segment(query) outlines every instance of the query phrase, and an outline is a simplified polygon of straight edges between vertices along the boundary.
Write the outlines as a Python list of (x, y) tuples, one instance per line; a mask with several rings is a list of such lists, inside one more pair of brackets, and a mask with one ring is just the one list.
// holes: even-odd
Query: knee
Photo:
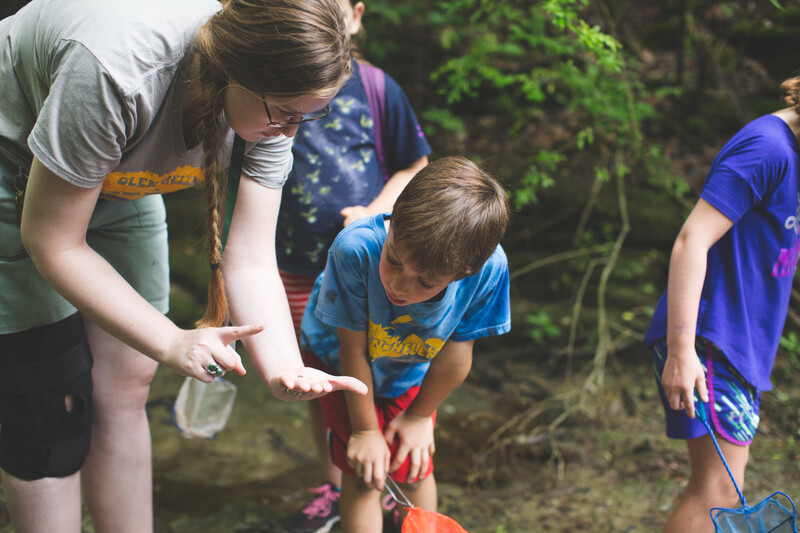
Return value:
[[(139, 361), (135, 364), (128, 365), (124, 368), (113, 366), (114, 362), (104, 361), (98, 351), (97, 363), (93, 372), (94, 386), (94, 397), (97, 415), (102, 416), (106, 413), (143, 413), (148, 399), (151, 383), (158, 365), (148, 357), (146, 361)], [(145, 356), (131, 349), (129, 354), (132, 359), (145, 358)]]
[(104, 382), (103, 377), (95, 377), (94, 401), (98, 416), (108, 412), (120, 413), (125, 412), (137, 413), (144, 412), (149, 393), (150, 381), (133, 378), (114, 383)]
[(361, 477), (346, 473), (343, 473), (342, 482), (342, 495), (347, 494), (359, 499), (372, 497), (379, 498), (380, 494), (373, 488), (367, 485)]
[(422, 485), (426, 483), (429, 477), (425, 477), (413, 482), (397, 482), (398, 486), (406, 493), (412, 493), (416, 491), (422, 487)]
[(4, 376), (13, 375), (13, 384), (6, 381), (2, 384), (0, 398), (0, 467), (18, 479), (33, 480), (48, 477), (65, 477), (75, 473), (81, 468), (88, 453), (93, 412), (91, 370), (91, 358), (87, 342), (83, 342), (55, 356), (42, 359), (33, 364), (12, 366), (5, 369)]

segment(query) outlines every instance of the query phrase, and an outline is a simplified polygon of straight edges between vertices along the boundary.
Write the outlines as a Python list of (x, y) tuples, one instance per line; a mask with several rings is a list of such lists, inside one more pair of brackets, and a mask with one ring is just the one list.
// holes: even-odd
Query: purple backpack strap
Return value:
[(373, 119), (376, 150), (379, 162), (385, 182), (391, 177), (386, 166), (383, 141), (385, 136), (385, 76), (382, 70), (366, 63), (358, 62), (360, 75)]

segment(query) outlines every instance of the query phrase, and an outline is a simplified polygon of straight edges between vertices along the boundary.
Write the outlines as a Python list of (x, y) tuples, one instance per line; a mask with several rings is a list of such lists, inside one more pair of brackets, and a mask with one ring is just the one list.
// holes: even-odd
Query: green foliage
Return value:
[(643, 162), (649, 182), (668, 192), (673, 196), (677, 198), (683, 198), (689, 193), (690, 189), (688, 184), (685, 179), (668, 171), (670, 161), (664, 155), (660, 146), (653, 144), (647, 146), (647, 156)]
[[(577, 171), (573, 163), (581, 152), (591, 152), (592, 169), (582, 177), (576, 175), (570, 183), (586, 183), (587, 204), (573, 236), (573, 243), (582, 249), (604, 244), (610, 245), (603, 254), (608, 254), (598, 290), (603, 293), (608, 275), (612, 271), (629, 226), (624, 187), (634, 173), (646, 176), (647, 181), (679, 197), (690, 191), (686, 181), (669, 173), (670, 166), (657, 144), (649, 144), (642, 133), (644, 126), (661, 118), (653, 102), (682, 95), (680, 88), (663, 86), (654, 92), (643, 83), (637, 57), (623, 48), (619, 40), (592, 21), (602, 18), (595, 3), (585, 0), (440, 0), (434, 10), (445, 13), (438, 33), (444, 58), (431, 77), (445, 103), (452, 106), (475, 100), (493, 113), (510, 121), (507, 149), (527, 155), (524, 169), (510, 185), (512, 202), (517, 212), (540, 201), (542, 192), (554, 186), (565, 173)], [(548, 117), (563, 117), (570, 122), (556, 125), (563, 132), (539, 147), (526, 142), (525, 133), (546, 109)], [(554, 340), (561, 332), (545, 312), (526, 316), (530, 336), (539, 344)], [(597, 331), (588, 334), (598, 341), (608, 334), (603, 317)], [(616, 188), (617, 195), (601, 195), (603, 188)], [(589, 225), (588, 218), (593, 211), (601, 218)]]
[(552, 318), (547, 311), (541, 311), (536, 314), (530, 314), (525, 317), (527, 324), (531, 326), (528, 330), (529, 335), (537, 345), (541, 346), (545, 345), (548, 341), (558, 338), (562, 332), (560, 327), (552, 322)]
[[(418, 111), (427, 133), (458, 141), (446, 147), (461, 146), (470, 138), (470, 148), (487, 149), (487, 160), (502, 160), (503, 178), (520, 221), (529, 213), (558, 220), (560, 230), (569, 222), (576, 224), (570, 234), (542, 235), (557, 223), (537, 220), (508, 241), (571, 243), (578, 255), (563, 252), (573, 267), (576, 256), (585, 259), (585, 276), (572, 276), (571, 280), (550, 279), (563, 298), (563, 287), (584, 283), (576, 292), (573, 324), (579, 324), (581, 309), (589, 316), (592, 303), (582, 298), (596, 298), (598, 308), (605, 307), (607, 284), (629, 279), (641, 292), (654, 295), (660, 292), (652, 283), (635, 283), (640, 273), (617, 261), (632, 225), (640, 238), (644, 231), (627, 211), (629, 201), (642, 214), (644, 202), (669, 195), (688, 208), (689, 184), (671, 170), (676, 167), (660, 141), (669, 128), (685, 132), (688, 141), (716, 138), (722, 121), (738, 121), (726, 99), (699, 100), (716, 67), (726, 74), (739, 62), (740, 49), (723, 46), (707, 31), (702, 10), (694, 6), (665, 6), (661, 11), (670, 21), (657, 20), (659, 35), (645, 44), (624, 21), (628, 3), (581, 0), (376, 0), (368, 3), (368, 57), (395, 73), (399, 67), (415, 78), (415, 86), (425, 103)], [(597, 330), (575, 326), (572, 334), (590, 337), (570, 342), (597, 342), (599, 367), (606, 356), (600, 352), (618, 316), (605, 316), (606, 309), (597, 309)], [(557, 322), (541, 312), (525, 318), (534, 342), (546, 342), (560, 335)], [(747, 21), (763, 27), (740, 2), (725, 2), (713, 10), (714, 21)], [(558, 212), (542, 200), (566, 196), (576, 204)], [(655, 188), (659, 193), (637, 191), (627, 200), (626, 187)], [(675, 66), (658, 58), (667, 51), (680, 62)], [(688, 104), (701, 102), (701, 113)], [(382, 63), (382, 57), (391, 57), (396, 62)], [(635, 315), (652, 312), (642, 307)]]
[(440, 129), (446, 132), (460, 134), (464, 133), (464, 125), (460, 118), (455, 115), (450, 108), (443, 107), (427, 107), (421, 114), (421, 118), (424, 123), (428, 124), (430, 129)]
[[(517, 208), (539, 201), (539, 192), (551, 186), (561, 164), (567, 161), (569, 152), (586, 150), (595, 145), (598, 138), (613, 138), (618, 150), (635, 152), (637, 159), (646, 159), (653, 153), (641, 150), (640, 122), (658, 117), (648, 100), (649, 94), (637, 76), (630, 74), (636, 67), (635, 60), (624, 51), (619, 41), (585, 19), (591, 9), (589, 0), (548, 0), (537, 2), (526, 0), (456, 0), (438, 2), (435, 10), (444, 13), (443, 24), (439, 31), (440, 45), (447, 56), (431, 77), (448, 106), (467, 100), (491, 98), (499, 115), (512, 118), (511, 135), (520, 131), (539, 113), (537, 107), (560, 108), (572, 113), (586, 124), (567, 145), (544, 149), (531, 155), (520, 183), (514, 185), (514, 201)], [(614, 171), (630, 172), (618, 166)]]
[[(446, 14), (438, 9), (432, 9), (431, 3), (425, 0), (370, 0), (366, 4), (366, 12), (362, 23), (366, 31), (366, 41), (364, 48), (366, 57), (380, 65), (387, 67), (393, 67), (385, 62), (387, 58), (407, 58), (408, 50), (425, 43), (415, 42), (411, 46), (402, 33), (410, 31), (424, 40), (446, 24)], [(388, 68), (394, 73), (395, 68)]]
[(780, 338), (780, 346), (786, 350), (792, 367), (800, 370), (800, 339), (794, 331), (790, 331)]
[(566, 158), (564, 154), (554, 151), (542, 150), (532, 160), (532, 164), (527, 171), (522, 180), (522, 187), (517, 190), (513, 197), (516, 209), (518, 209), (527, 204), (537, 201), (537, 191), (551, 187), (555, 183), (552, 174), (557, 168)]
[(784, 379), (788, 383), (794, 383), (798, 372), (800, 372), (800, 337), (796, 332), (791, 330), (788, 326), (780, 340), (780, 349), (773, 370), (773, 380), (776, 386), (776, 392), (779, 388), (778, 386)]

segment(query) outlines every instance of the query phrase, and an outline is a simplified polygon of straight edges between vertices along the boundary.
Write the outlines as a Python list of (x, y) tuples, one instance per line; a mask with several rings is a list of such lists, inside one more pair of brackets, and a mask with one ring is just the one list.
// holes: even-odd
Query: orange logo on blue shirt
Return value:
[(444, 340), (437, 338), (424, 339), (415, 333), (402, 337), (396, 333), (395, 325), (412, 323), (412, 318), (408, 315), (403, 315), (393, 321), (388, 328), (370, 321), (368, 334), (369, 344), (369, 358), (373, 360), (383, 357), (388, 357), (400, 360), (417, 361), (424, 359), (430, 360), (434, 358), (444, 345)]

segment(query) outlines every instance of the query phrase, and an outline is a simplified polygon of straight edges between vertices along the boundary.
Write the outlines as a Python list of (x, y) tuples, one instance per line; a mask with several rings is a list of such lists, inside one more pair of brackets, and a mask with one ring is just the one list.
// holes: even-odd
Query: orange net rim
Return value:
[(453, 519), (443, 514), (433, 511), (424, 510), (418, 507), (406, 507), (407, 512), (402, 527), (402, 533), (468, 533), (464, 528)]

